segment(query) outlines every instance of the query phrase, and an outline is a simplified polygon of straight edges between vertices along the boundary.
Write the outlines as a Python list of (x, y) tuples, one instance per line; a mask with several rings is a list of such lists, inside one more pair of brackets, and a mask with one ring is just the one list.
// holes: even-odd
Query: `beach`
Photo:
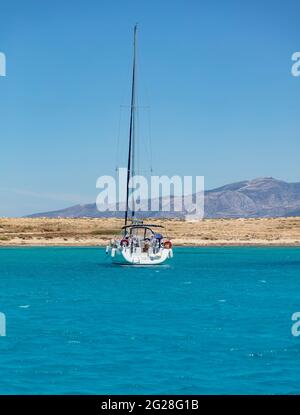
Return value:
[[(300, 217), (290, 217), (288, 218), (265, 218), (243, 219), (205, 219), (201, 221), (191, 222), (179, 220), (145, 220), (145, 222), (166, 226), (163, 234), (171, 238), (175, 246), (300, 246)], [(123, 225), (123, 219), (85, 218), (0, 218), (0, 246), (105, 246), (110, 239), (120, 234), (120, 230)]]

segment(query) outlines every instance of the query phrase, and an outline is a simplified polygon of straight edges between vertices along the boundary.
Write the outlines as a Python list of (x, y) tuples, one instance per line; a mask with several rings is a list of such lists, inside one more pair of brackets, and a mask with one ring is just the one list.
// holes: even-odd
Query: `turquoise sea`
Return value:
[(0, 394), (92, 394), (233, 394), (279, 394), (300, 394), (300, 338), (291, 335), (292, 314), (300, 310), (300, 248), (252, 248), (238, 247), (233, 248), (177, 248), (173, 261), (166, 266), (150, 267), (120, 267), (110, 264), (102, 248), (0, 248), (0, 311), (6, 314), (7, 336), (0, 338)]

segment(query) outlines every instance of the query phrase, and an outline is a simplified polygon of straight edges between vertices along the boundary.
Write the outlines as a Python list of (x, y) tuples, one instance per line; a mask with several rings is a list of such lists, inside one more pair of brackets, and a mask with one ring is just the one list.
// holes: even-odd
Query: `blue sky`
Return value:
[[(151, 132), (154, 173), (159, 174), (205, 175), (206, 188), (213, 188), (230, 182), (264, 176), (271, 176), (290, 181), (300, 181), (299, 165), (300, 143), (299, 128), (300, 78), (291, 77), (292, 53), (300, 50), (299, 23), (300, 4), (297, 0), (277, 1), (195, 1), (189, 0), (115, 1), (13, 1), (0, 3), (0, 50), (7, 56), (7, 77), (0, 77), (0, 135), (1, 139), (0, 166), (0, 216), (12, 216), (62, 208), (78, 203), (94, 202), (97, 194), (96, 177), (115, 172), (120, 105), (128, 105), (133, 24), (139, 22), (139, 97), (141, 106), (151, 106)], [(126, 107), (122, 112), (120, 143), (127, 141)], [(145, 109), (141, 118), (146, 120), (149, 111)]]

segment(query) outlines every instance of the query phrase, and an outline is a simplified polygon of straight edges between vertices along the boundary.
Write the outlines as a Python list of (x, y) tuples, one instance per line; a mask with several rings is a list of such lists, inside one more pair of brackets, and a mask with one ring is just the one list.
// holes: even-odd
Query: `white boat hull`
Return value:
[(110, 255), (113, 263), (121, 265), (158, 265), (163, 263), (169, 259), (173, 257), (172, 249), (161, 248), (157, 253), (131, 252), (131, 248), (112, 248), (110, 251)]

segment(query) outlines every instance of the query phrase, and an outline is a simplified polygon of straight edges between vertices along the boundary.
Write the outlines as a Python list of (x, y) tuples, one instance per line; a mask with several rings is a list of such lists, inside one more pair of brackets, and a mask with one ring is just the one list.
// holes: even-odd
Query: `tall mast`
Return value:
[[(135, 113), (136, 107), (135, 109), (136, 97), (136, 45), (137, 25), (135, 25), (134, 28), (133, 56), (132, 82), (131, 97), (130, 117), (129, 136), (128, 164), (127, 165), (127, 177), (126, 200), (125, 222), (125, 226), (127, 225), (128, 215), (129, 205), (128, 207), (129, 195), (129, 181), (133, 174), (134, 164), (134, 158), (135, 124)], [(132, 210), (132, 216), (134, 216), (134, 207)]]

